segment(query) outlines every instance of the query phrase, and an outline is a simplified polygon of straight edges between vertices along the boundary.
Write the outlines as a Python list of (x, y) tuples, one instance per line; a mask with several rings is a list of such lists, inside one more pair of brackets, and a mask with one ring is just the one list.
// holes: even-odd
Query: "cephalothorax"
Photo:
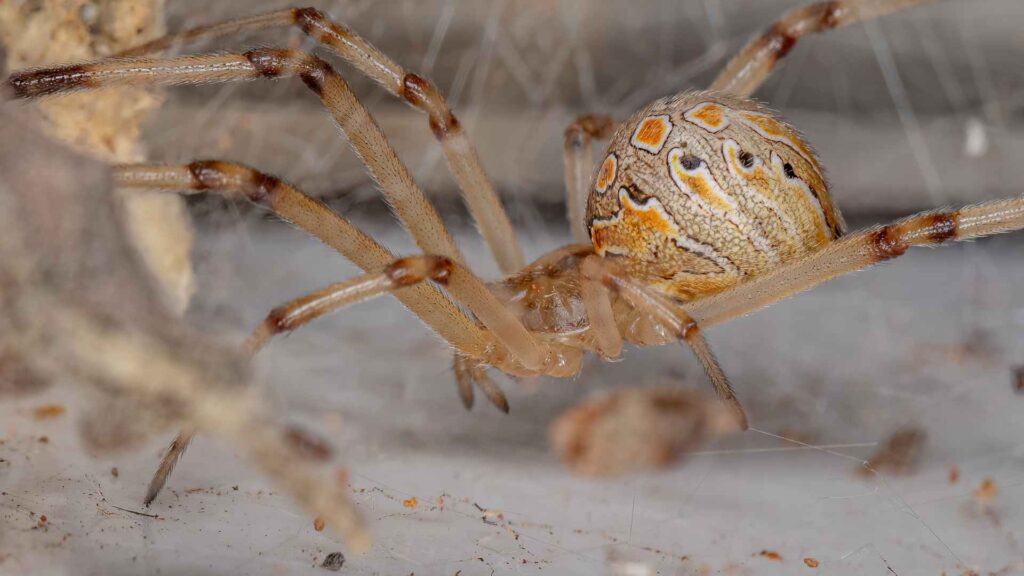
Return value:
[[(329, 110), (423, 254), (399, 259), (340, 215), (278, 179), (247, 167), (219, 161), (200, 161), (185, 165), (124, 165), (114, 168), (121, 187), (216, 192), (261, 204), (329, 245), (366, 271), (365, 275), (327, 287), (273, 310), (246, 344), (255, 352), (271, 337), (355, 302), (390, 292), (453, 347), (456, 378), (464, 404), (471, 406), (475, 387), (507, 411), (505, 396), (486, 376), (489, 367), (514, 375), (576, 375), (585, 352), (616, 358), (625, 340), (643, 346), (684, 340), (700, 359), (717, 392), (745, 426), (746, 417), (701, 333), (702, 329), (752, 311), (847, 272), (902, 255), (912, 245), (932, 245), (1024, 228), (1024, 198), (1006, 199), (946, 212), (926, 213), (847, 236), (814, 153), (798, 133), (766, 108), (747, 99), (801, 36), (882, 15), (931, 0), (833, 0), (790, 11), (732, 59), (707, 92), (687, 92), (657, 101), (620, 124), (604, 116), (582, 116), (566, 130), (565, 159), (569, 215), (575, 243), (525, 265), (510, 223), (464, 131), (432, 83), (402, 68), (359, 36), (314, 8), (290, 9), (189, 30), (137, 48), (120, 59), (16, 73), (8, 82), (16, 95), (27, 98), (114, 85), (163, 85), (298, 76)], [(291, 49), (263, 48), (240, 53), (153, 58), (141, 56), (188, 40), (293, 25), (426, 114), (472, 214), (506, 278), (486, 284), (465, 268), (461, 254), (432, 205), (425, 198), (369, 113), (330, 64), (313, 54)], [(193, 433), (187, 430), (177, 437), (149, 491), (147, 502), (154, 497)], [(593, 139), (611, 138), (596, 170), (592, 168)]]

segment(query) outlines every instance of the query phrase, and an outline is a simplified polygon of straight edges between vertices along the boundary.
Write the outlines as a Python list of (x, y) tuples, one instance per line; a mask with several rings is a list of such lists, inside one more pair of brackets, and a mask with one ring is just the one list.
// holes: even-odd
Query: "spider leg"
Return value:
[(587, 115), (578, 117), (565, 131), (564, 144), (564, 164), (567, 200), (567, 213), (574, 242), (587, 243), (592, 242), (586, 229), (585, 214), (590, 182), (593, 177), (593, 139), (606, 139), (611, 136), (615, 126), (613, 118), (603, 115)]
[[(584, 277), (601, 278), (604, 283), (612, 287), (634, 308), (658, 320), (681, 340), (685, 341), (701, 363), (719, 398), (735, 415), (740, 430), (745, 430), (749, 427), (747, 417), (726, 376), (705, 339), (698, 324), (687, 313), (683, 308), (615, 270), (607, 259), (596, 257), (585, 260), (581, 269)], [(592, 326), (595, 320), (591, 317)]]
[(585, 257), (580, 266), (582, 298), (591, 330), (595, 335), (597, 341), (599, 354), (604, 358), (609, 359), (618, 357), (621, 352), (623, 343), (622, 336), (616, 323), (612, 306), (610, 291), (606, 283), (606, 264), (602, 258), (595, 255)]
[[(277, 215), (315, 237), (347, 258), (365, 271), (381, 270), (396, 258), (389, 251), (346, 219), (323, 204), (280, 180), (244, 166), (224, 162), (201, 161), (186, 165), (125, 165), (114, 167), (115, 181), (119, 187), (155, 189), (171, 191), (216, 192), (230, 198), (245, 198), (272, 211)], [(433, 286), (421, 284), (395, 293), (396, 297), (458, 351), (467, 356), (480, 357), (486, 355), (489, 341), (480, 328)]]
[[(460, 304), (466, 307), (503, 346), (526, 368), (532, 370), (542, 369), (545, 359), (544, 346), (534, 338), (521, 322), (490, 292), (485, 284), (463, 266), (444, 256), (412, 256), (395, 260), (382, 270), (337, 283), (292, 301), (273, 310), (245, 343), (248, 350), (255, 353), (274, 335), (296, 329), (314, 319), (358, 302), (430, 281), (441, 286)], [(488, 361), (492, 353), (477, 360)]]
[(147, 507), (155, 500), (195, 435), (195, 430), (190, 428), (179, 432), (168, 448), (158, 468), (151, 479), (143, 503)]
[(241, 165), (212, 161), (200, 161), (187, 165), (125, 165), (114, 167), (115, 181), (121, 187), (220, 193), (228, 197), (243, 197), (269, 209), (282, 218), (296, 225), (338, 251), (370, 274), (319, 290), (274, 311), (262, 328), (266, 333), (257, 332), (246, 346), (254, 354), (273, 333), (293, 329), (319, 316), (382, 293), (394, 291), (397, 297), (463, 356), (485, 361), (492, 357), (492, 339), (436, 289), (422, 282), (429, 280), (444, 287), (447, 292), (470, 311), (490, 333), (501, 342), (526, 369), (541, 369), (545, 361), (543, 346), (534, 339), (516, 317), (502, 305), (480, 280), (461, 264), (446, 256), (420, 256), (396, 260), (390, 252), (339, 214), (280, 180)]
[(429, 80), (404, 69), (378, 49), (344, 25), (334, 21), (321, 11), (314, 8), (292, 8), (190, 29), (163, 37), (124, 52), (119, 56), (137, 56), (153, 53), (193, 40), (220, 37), (253, 31), (294, 26), (347, 61), (393, 95), (403, 99), (427, 114), (431, 130), (442, 146), (449, 168), (478, 227), (503, 273), (510, 274), (522, 268), (525, 262), (509, 219), (483, 168), (477, 153), (443, 96)]
[(757, 90), (773, 70), (777, 62), (787, 55), (794, 46), (803, 36), (849, 25), (886, 15), (903, 9), (935, 0), (830, 0), (799, 7), (786, 12), (768, 29), (748, 42), (730, 61), (710, 86), (710, 90), (729, 93), (747, 98)]
[(299, 77), (321, 100), (331, 113), (399, 219), (424, 253), (443, 255), (461, 261), (461, 255), (438, 214), (415, 183), (374, 119), (358, 100), (342, 77), (328, 64), (316, 56), (295, 50), (264, 48), (238, 54), (197, 55), (164, 59), (132, 58), (19, 72), (10, 76), (9, 83), (19, 97), (37, 97), (79, 90), (121, 85), (170, 85), (236, 81), (262, 78)]
[(460, 397), (467, 410), (472, 407), (474, 400), (474, 386), (478, 387), (493, 404), (503, 412), (508, 413), (510, 408), (507, 398), (498, 386), (488, 377), (484, 364), (469, 358), (460, 355), (456, 355), (453, 362), (453, 367)]
[(933, 246), (952, 240), (964, 240), (1024, 229), (1024, 196), (964, 207), (952, 212), (927, 212), (918, 214), (885, 226), (876, 227), (843, 237), (815, 253), (716, 294), (685, 304), (686, 311), (702, 326), (707, 327), (749, 313), (836, 277), (902, 255), (912, 246)]

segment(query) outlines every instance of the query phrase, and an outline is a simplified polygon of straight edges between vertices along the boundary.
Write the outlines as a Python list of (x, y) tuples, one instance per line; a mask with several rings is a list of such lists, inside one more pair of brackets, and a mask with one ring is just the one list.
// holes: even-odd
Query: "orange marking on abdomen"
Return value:
[(820, 168), (814, 155), (797, 134), (791, 129), (769, 116), (754, 112), (741, 112), (740, 116), (743, 122), (762, 136), (772, 141), (781, 143), (796, 151), (816, 169)]
[(656, 154), (660, 152), (668, 137), (672, 127), (671, 121), (667, 115), (645, 117), (638, 125), (631, 139), (631, 144), (636, 147), (651, 153)]
[(736, 267), (712, 248), (689, 237), (682, 231), (658, 199), (653, 197), (641, 202), (636, 202), (625, 188), (620, 188), (618, 194), (621, 209), (608, 219), (594, 219), (591, 223), (591, 239), (597, 254), (603, 256), (607, 253), (626, 255), (635, 258), (643, 258), (655, 247), (665, 241), (703, 261), (701, 273), (736, 273)]
[(610, 153), (605, 159), (602, 164), (595, 183), (595, 190), (603, 195), (615, 179), (617, 172), (617, 159), (614, 153)]
[[(714, 178), (704, 161), (691, 156), (685, 156), (681, 148), (675, 148), (669, 151), (668, 161), (673, 179), (680, 190), (706, 207), (724, 213), (733, 212), (737, 207), (735, 201), (724, 191)], [(688, 168), (683, 164), (685, 158), (698, 165), (692, 168)]]
[(726, 109), (722, 105), (711, 102), (703, 102), (693, 107), (684, 114), (684, 119), (700, 127), (709, 132), (716, 133), (722, 130), (728, 126), (730, 121), (726, 114)]

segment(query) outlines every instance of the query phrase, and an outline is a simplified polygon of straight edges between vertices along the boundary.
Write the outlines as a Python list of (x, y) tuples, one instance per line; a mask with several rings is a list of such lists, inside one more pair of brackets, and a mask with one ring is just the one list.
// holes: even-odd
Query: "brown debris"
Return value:
[(346, 560), (344, 555), (340, 552), (334, 552), (329, 554), (328, 554), (321, 565), (321, 567), (331, 571), (340, 571)]
[(778, 553), (774, 551), (766, 550), (766, 549), (760, 551), (757, 555), (768, 560), (773, 561), (781, 562), (783, 560), (782, 556)]
[(38, 407), (33, 410), (33, 417), (37, 420), (42, 420), (55, 418), (61, 416), (66, 412), (66, 408), (62, 405), (58, 404), (47, 404)]
[(1013, 390), (1018, 394), (1024, 394), (1024, 366), (1019, 366), (1014, 369), (1013, 374)]
[(316, 517), (313, 522), (313, 526), (315, 531), (319, 532), (323, 531), (325, 525), (325, 521), (320, 517)]
[(292, 426), (287, 429), (285, 435), (286, 439), (297, 454), (315, 461), (325, 461), (331, 458), (333, 451), (332, 447), (326, 441), (307, 432), (299, 428)]
[(955, 464), (950, 466), (948, 476), (948, 480), (950, 484), (955, 484), (959, 481), (960, 475), (960, 471), (959, 467)]
[(989, 478), (985, 478), (978, 486), (975, 490), (974, 495), (976, 501), (980, 506), (985, 507), (989, 506), (994, 500), (998, 492), (997, 486), (993, 479)]
[(885, 473), (901, 475), (906, 475), (912, 473), (916, 467), (927, 436), (923, 429), (912, 427), (908, 427), (896, 431), (883, 443), (867, 462), (858, 469), (859, 474), (867, 476), (877, 473)]
[(663, 388), (643, 388), (616, 391), (584, 402), (562, 414), (550, 427), (549, 436), (552, 447), (565, 466), (579, 474), (599, 476), (614, 475), (644, 470), (664, 468), (679, 460), (685, 451), (691, 450), (712, 439), (739, 429), (735, 416), (727, 407), (702, 394), (681, 389)]
[(806, 566), (812, 568), (817, 568), (820, 564), (818, 560), (812, 557), (806, 557), (802, 560)]

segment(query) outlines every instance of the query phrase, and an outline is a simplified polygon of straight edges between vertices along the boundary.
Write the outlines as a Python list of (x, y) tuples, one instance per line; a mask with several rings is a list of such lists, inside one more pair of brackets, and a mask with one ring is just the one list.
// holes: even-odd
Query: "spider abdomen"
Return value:
[(816, 250), (843, 233), (842, 217), (831, 201), (819, 161), (800, 135), (769, 110), (752, 101), (709, 92), (688, 92), (652, 103), (619, 126), (612, 137), (590, 193), (586, 218), (596, 253), (626, 257), (633, 272), (648, 279), (652, 285), (677, 298), (688, 299), (717, 292), (740, 281)]

